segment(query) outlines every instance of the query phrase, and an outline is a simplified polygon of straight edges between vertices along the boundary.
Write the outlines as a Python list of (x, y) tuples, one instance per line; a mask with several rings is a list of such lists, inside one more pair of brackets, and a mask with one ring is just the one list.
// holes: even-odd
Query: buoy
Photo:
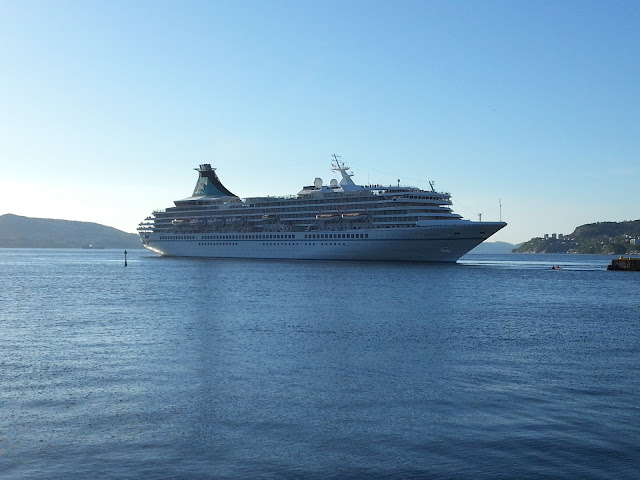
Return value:
[(126, 268), (127, 264), (127, 252), (125, 249), (124, 254), (124, 259), (125, 257), (124, 265)]

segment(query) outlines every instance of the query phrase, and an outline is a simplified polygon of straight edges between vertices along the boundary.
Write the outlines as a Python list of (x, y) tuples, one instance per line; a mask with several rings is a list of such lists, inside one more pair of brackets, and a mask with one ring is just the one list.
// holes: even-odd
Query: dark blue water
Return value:
[(640, 273), (605, 271), (611, 256), (467, 256), (457, 265), (165, 259), (140, 251), (129, 251), (127, 268), (121, 250), (0, 250), (0, 477), (4, 479), (85, 479), (118, 478), (165, 479), (344, 478), (387, 479), (638, 478), (640, 467)]

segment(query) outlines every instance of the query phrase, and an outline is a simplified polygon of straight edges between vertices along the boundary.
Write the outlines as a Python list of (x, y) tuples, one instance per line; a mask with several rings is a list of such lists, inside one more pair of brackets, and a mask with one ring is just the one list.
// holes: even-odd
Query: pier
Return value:
[(613, 270), (636, 271), (640, 271), (640, 258), (634, 258), (628, 257), (626, 258), (622, 256), (617, 259), (612, 260), (611, 264), (607, 268), (607, 270)]

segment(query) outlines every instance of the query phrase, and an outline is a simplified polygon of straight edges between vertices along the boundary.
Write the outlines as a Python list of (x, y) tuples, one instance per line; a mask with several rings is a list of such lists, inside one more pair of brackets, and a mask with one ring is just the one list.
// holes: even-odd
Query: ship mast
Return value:
[(332, 163), (332, 171), (336, 172), (340, 172), (342, 176), (342, 180), (340, 181), (340, 185), (344, 187), (346, 185), (352, 186), (356, 186), (354, 182), (351, 180), (352, 174), (348, 173), (349, 167), (339, 160), (340, 156), (332, 153), (332, 158), (335, 163)]

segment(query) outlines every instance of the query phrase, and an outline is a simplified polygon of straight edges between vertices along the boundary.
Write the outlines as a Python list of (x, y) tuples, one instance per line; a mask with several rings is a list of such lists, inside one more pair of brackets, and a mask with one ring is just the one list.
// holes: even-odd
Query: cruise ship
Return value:
[(436, 192), (431, 182), (431, 190), (397, 185), (358, 185), (352, 180), (353, 175), (336, 154), (332, 156), (332, 171), (340, 174), (341, 180), (332, 179), (327, 186), (321, 178), (316, 178), (312, 185), (304, 186), (296, 195), (259, 197), (241, 199), (222, 184), (214, 168), (209, 164), (202, 164), (197, 169), (199, 176), (191, 197), (174, 201), (174, 206), (156, 211), (139, 224), (138, 231), (144, 247), (164, 256), (267, 259), (346, 260), (433, 262), (454, 262), (505, 226), (505, 222), (470, 221), (453, 212), (450, 193)]

